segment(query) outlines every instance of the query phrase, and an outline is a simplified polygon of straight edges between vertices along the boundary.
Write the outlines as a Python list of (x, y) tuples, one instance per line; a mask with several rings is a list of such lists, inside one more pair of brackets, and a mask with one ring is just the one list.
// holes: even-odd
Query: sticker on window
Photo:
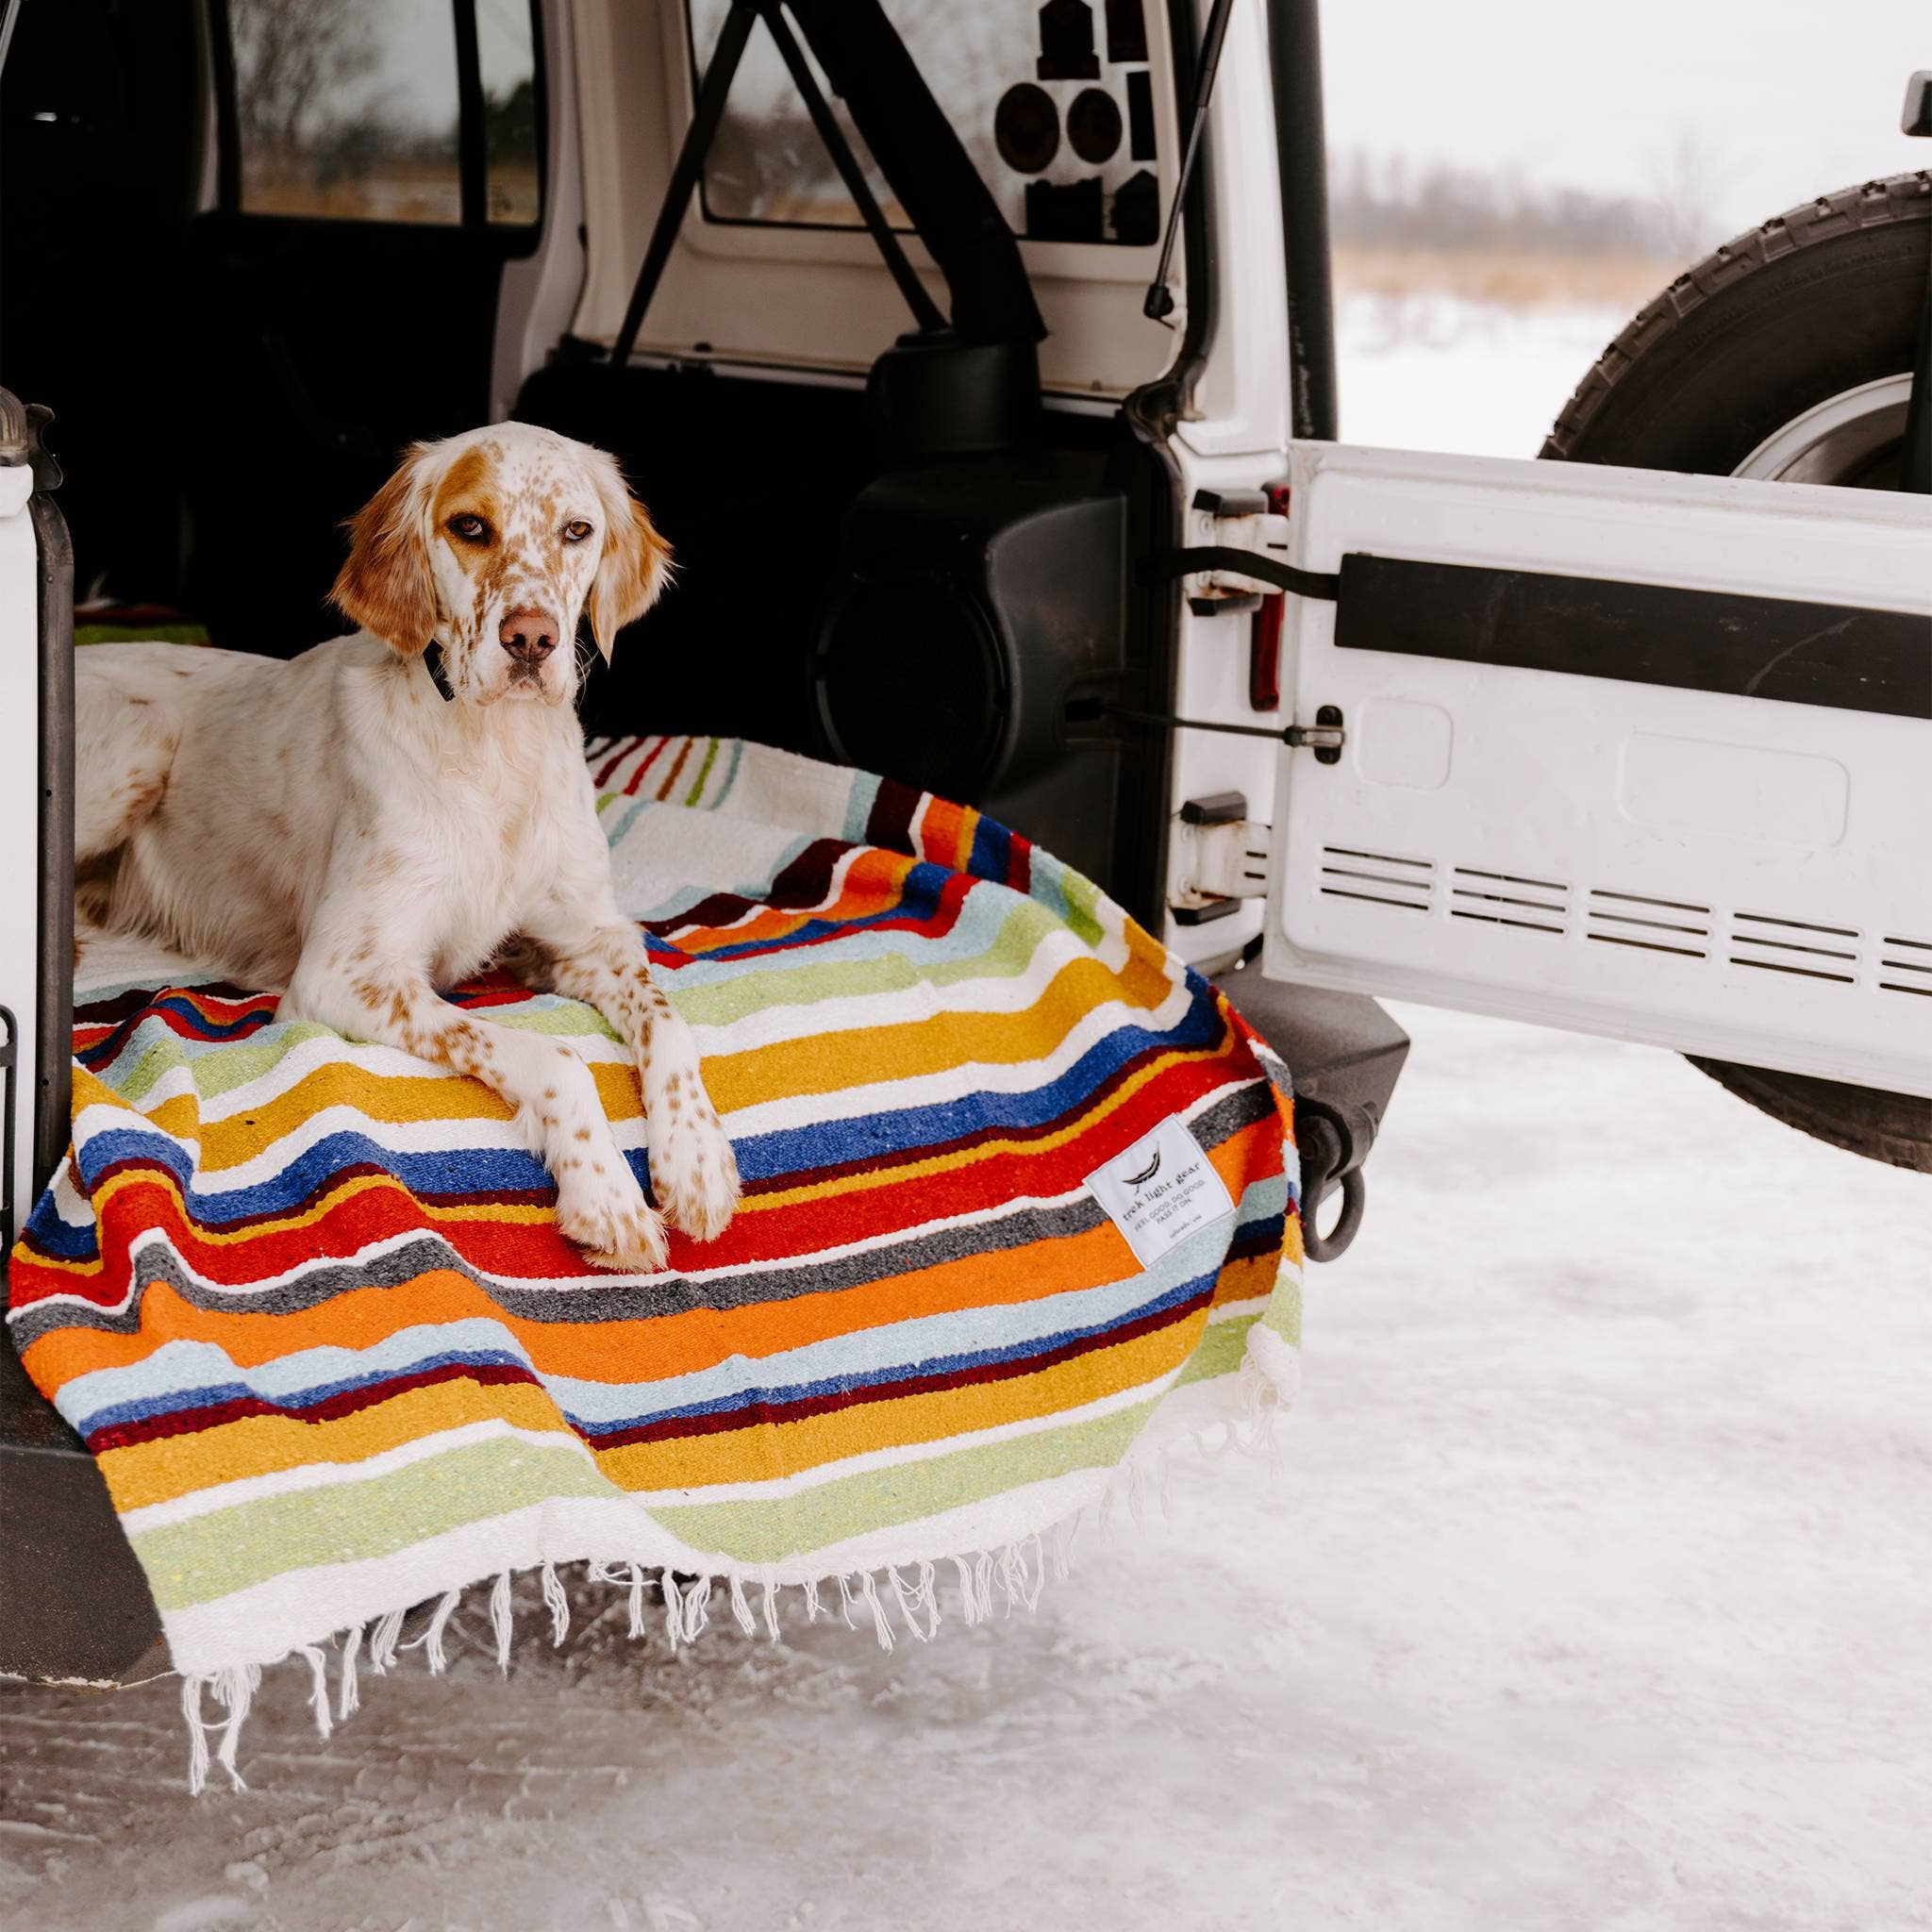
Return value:
[(1180, 1120), (1173, 1118), (1088, 1175), (1084, 1183), (1122, 1233), (1143, 1267), (1153, 1266), (1188, 1237), (1234, 1215), (1234, 1204), (1228, 1191), (1192, 1134)]

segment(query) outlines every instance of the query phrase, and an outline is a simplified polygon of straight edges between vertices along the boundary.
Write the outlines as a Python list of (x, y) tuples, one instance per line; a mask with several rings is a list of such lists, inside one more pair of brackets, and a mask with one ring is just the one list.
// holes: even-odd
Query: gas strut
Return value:
[(1190, 110), (1188, 134), (1174, 192), (1158, 260), (1143, 303), (1143, 313), (1152, 320), (1165, 321), (1176, 305), (1167, 281), (1187, 191), (1204, 131), (1223, 47), (1233, 8), (1233, 0), (1216, 0), (1205, 31), (1193, 102)]

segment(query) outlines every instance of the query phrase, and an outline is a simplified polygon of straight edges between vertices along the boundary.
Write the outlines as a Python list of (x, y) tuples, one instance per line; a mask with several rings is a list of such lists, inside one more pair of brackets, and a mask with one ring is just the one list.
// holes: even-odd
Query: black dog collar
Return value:
[(423, 661), (438, 691), (445, 702), (454, 702), (455, 693), (446, 673), (443, 649), (439, 641), (432, 638), (424, 653)]

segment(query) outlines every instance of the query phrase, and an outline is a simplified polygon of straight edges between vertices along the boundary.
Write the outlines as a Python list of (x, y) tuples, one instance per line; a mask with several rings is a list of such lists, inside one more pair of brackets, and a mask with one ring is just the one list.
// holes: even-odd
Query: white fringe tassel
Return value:
[(757, 1624), (746, 1595), (742, 1579), (735, 1574), (729, 1577), (729, 1595), (733, 1615), (742, 1632), (748, 1636), (756, 1634)]
[(338, 1720), (344, 1721), (359, 1707), (359, 1691), (358, 1661), (363, 1640), (363, 1626), (358, 1624), (351, 1627), (342, 1640), (342, 1656), (337, 1712)]
[[(332, 1720), (326, 1650), (314, 1642), (291, 1650), (310, 1667), (310, 1709), (321, 1739), (360, 1707), (358, 1664), (363, 1656), (379, 1674), (394, 1667), (399, 1650), (422, 1650), (432, 1675), (447, 1670), (446, 1634), (463, 1592), (455, 1589), (441, 1594), (419, 1637), (401, 1642), (406, 1608), (339, 1633), (340, 1678)], [(1049, 1572), (1065, 1580), (1081, 1512), (1003, 1546), (951, 1557), (960, 1616), (969, 1627), (991, 1620), (997, 1586), (1004, 1616), (1037, 1609)], [(808, 1623), (825, 1608), (822, 1587), (837, 1583), (840, 1615), (850, 1629), (870, 1625), (883, 1651), (896, 1647), (889, 1604), (918, 1641), (933, 1639), (942, 1619), (935, 1562), (834, 1573), (798, 1584)], [(220, 1765), (238, 1792), (247, 1789), (237, 1765), (241, 1735), (261, 1676), (259, 1664), (183, 1676), (180, 1705), (189, 1737), (189, 1789), (195, 1795), (205, 1790), (213, 1765)], [(1257, 1327), (1239, 1374), (1240, 1411), (1226, 1422), (1193, 1438), (1203, 1452), (1215, 1457), (1232, 1449), (1274, 1462), (1278, 1422), (1294, 1391), (1299, 1358), (1287, 1342)], [(674, 1650), (706, 1632), (716, 1575), (699, 1574), (684, 1585), (670, 1568), (658, 1572), (667, 1641)], [(768, 1572), (725, 1575), (732, 1619), (746, 1637), (758, 1635), (760, 1620), (770, 1641), (780, 1640), (780, 1583)], [(1104, 1527), (1114, 1497), (1123, 1493), (1138, 1525), (1150, 1494), (1166, 1515), (1169, 1457), (1164, 1454), (1129, 1463), (1104, 1491), (1095, 1513)], [(652, 1574), (637, 1561), (590, 1561), (587, 1578), (626, 1591), (630, 1638), (646, 1634), (645, 1594)], [(512, 1646), (512, 1572), (495, 1576), (488, 1602), (496, 1667), (507, 1674)], [(570, 1606), (553, 1560), (541, 1564), (540, 1592), (551, 1618), (553, 1644), (562, 1645), (570, 1628)], [(209, 1693), (223, 1715), (210, 1721), (204, 1701)], [(756, 1608), (748, 1591), (755, 1583), (762, 1594)]]
[(546, 1559), (541, 1570), (541, 1591), (544, 1602), (551, 1614), (553, 1625), (553, 1647), (560, 1647), (567, 1636), (569, 1627), (569, 1609), (568, 1601), (557, 1576), (553, 1563)]
[(407, 1610), (398, 1608), (386, 1614), (376, 1623), (369, 1652), (372, 1665), (378, 1674), (385, 1674), (395, 1661), (398, 1640)]
[(318, 1734), (325, 1741), (331, 1735), (332, 1727), (328, 1690), (326, 1655), (319, 1645), (305, 1645), (300, 1647), (301, 1653), (310, 1665), (312, 1678), (311, 1694), (311, 1707)]
[(511, 1616), (511, 1574), (506, 1572), (499, 1574), (492, 1588), (490, 1606), (497, 1665), (501, 1674), (507, 1674), (508, 1669), (512, 1632)]
[(183, 1678), (181, 1701), (184, 1720), (190, 1734), (189, 1789), (192, 1795), (199, 1795), (205, 1788), (209, 1761), (206, 1725), (202, 1707), (202, 1691), (208, 1679), (202, 1675), (188, 1675)]

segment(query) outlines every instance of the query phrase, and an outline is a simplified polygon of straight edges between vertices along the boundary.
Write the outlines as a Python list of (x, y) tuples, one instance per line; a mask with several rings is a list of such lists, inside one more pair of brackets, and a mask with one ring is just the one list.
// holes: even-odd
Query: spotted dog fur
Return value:
[[(653, 1186), (670, 1223), (702, 1240), (728, 1224), (740, 1191), (734, 1154), (706, 1091), (693, 1038), (652, 979), (639, 930), (618, 911), (574, 706), (579, 616), (607, 659), (616, 633), (653, 603), (668, 571), (668, 550), (608, 455), (538, 427), (507, 423), (411, 450), (394, 476), (352, 523), (351, 548), (332, 597), (359, 629), (285, 662), (208, 649), (148, 643), (92, 646), (78, 657), (76, 889), (81, 911), (99, 926), (153, 937), (243, 983), (283, 991), (281, 1010), (476, 1076), (506, 1100), (557, 1182), (560, 1227), (599, 1266), (636, 1272), (664, 1265), (665, 1230), (617, 1145), (588, 1066), (569, 1048), (453, 1008), (434, 991), (506, 957), (534, 982), (596, 1006), (629, 1046), (641, 1074)], [(445, 703), (420, 658), (438, 641), (455, 700)]]

